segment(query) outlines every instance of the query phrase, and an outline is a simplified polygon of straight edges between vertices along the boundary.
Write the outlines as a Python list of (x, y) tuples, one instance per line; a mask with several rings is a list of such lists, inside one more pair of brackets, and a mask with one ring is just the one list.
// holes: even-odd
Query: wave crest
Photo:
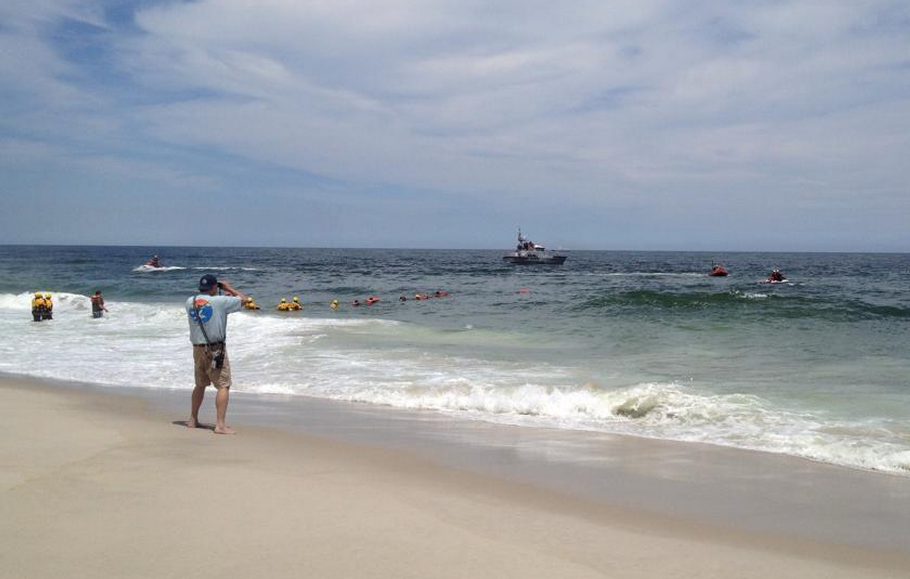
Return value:
[[(69, 310), (84, 311), (90, 309), (91, 305), (90, 298), (84, 295), (65, 292), (55, 292), (51, 290), (41, 290), (42, 295), (46, 293), (50, 293), (54, 302), (54, 309), (56, 313), (62, 310)], [(34, 295), (34, 291), (17, 294), (0, 294), (0, 309), (13, 310), (30, 311), (31, 307), (31, 301)]]
[(589, 298), (575, 307), (576, 311), (613, 313), (636, 309), (654, 309), (687, 312), (694, 310), (709, 310), (721, 312), (735, 312), (739, 314), (771, 315), (787, 318), (819, 318), (833, 320), (853, 320), (887, 318), (910, 319), (910, 308), (872, 304), (859, 299), (841, 300), (818, 298), (802, 295), (791, 295), (772, 293), (746, 292), (737, 290), (722, 292), (669, 292), (644, 289), (611, 293)]

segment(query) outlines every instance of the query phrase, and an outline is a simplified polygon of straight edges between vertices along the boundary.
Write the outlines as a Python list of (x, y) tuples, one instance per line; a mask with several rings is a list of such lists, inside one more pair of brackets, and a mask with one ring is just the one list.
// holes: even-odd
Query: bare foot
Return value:
[(236, 431), (230, 428), (225, 426), (226, 427), (217, 427), (212, 431), (216, 434), (236, 434)]
[(186, 427), (191, 428), (197, 428), (198, 424), (196, 420), (191, 418), (185, 422)]

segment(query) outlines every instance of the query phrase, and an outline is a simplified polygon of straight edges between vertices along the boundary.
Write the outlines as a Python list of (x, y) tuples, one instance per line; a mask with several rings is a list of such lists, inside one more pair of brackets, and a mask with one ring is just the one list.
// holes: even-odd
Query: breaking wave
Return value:
[(375, 388), (343, 393), (320, 393), (330, 398), (388, 405), (401, 408), (432, 410), (516, 425), (551, 427), (614, 433), (651, 438), (704, 443), (786, 454), (851, 467), (910, 475), (910, 447), (903, 443), (899, 432), (888, 433), (877, 426), (845, 422), (826, 422), (812, 415), (776, 408), (760, 397), (740, 394), (716, 395), (701, 393), (674, 383), (645, 383), (615, 390), (607, 390), (588, 385), (581, 387), (550, 387), (528, 384), (505, 387), (490, 387), (456, 379), (448, 386), (410, 386), (399, 389)]

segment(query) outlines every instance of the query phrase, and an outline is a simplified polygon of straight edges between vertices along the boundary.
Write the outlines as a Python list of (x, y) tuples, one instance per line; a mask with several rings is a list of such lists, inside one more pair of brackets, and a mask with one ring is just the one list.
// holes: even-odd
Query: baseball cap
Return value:
[(199, 291), (208, 291), (217, 285), (217, 279), (214, 275), (210, 274), (206, 274), (200, 278), (199, 283)]

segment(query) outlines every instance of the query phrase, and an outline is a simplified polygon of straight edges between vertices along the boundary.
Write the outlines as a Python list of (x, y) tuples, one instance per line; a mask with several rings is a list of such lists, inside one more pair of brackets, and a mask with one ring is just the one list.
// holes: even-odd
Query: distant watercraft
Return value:
[(171, 271), (184, 270), (188, 268), (181, 266), (163, 266), (155, 267), (144, 264), (133, 269), (132, 272), (145, 273), (167, 272)]
[(567, 257), (564, 253), (549, 251), (543, 246), (535, 243), (522, 235), (520, 228), (518, 234), (518, 243), (515, 251), (503, 256), (503, 260), (514, 264), (523, 265), (560, 265), (564, 263)]
[(165, 266), (161, 264), (157, 255), (155, 255), (144, 264), (133, 269), (134, 272), (146, 273), (163, 272), (186, 269), (185, 267), (177, 266)]
[(769, 275), (767, 279), (759, 281), (759, 283), (771, 284), (779, 284), (788, 283), (789, 281), (780, 271), (780, 270), (775, 268)]
[(714, 277), (724, 277), (728, 276), (728, 271), (722, 266), (718, 264), (713, 264), (710, 273), (707, 275)]

